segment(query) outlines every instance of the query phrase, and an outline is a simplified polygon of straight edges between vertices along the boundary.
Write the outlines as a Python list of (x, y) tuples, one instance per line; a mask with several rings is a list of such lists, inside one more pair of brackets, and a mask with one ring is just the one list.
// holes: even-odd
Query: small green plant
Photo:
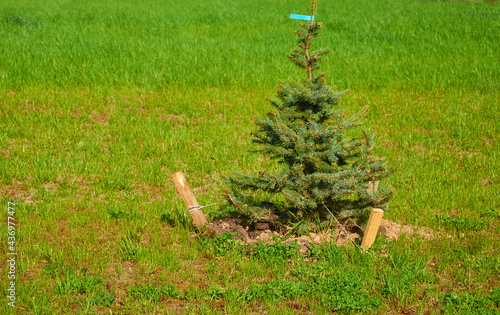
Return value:
[(91, 298), (90, 303), (97, 306), (102, 307), (108, 307), (112, 305), (114, 301), (115, 297), (111, 295), (105, 290), (101, 291)]
[(215, 256), (223, 256), (230, 252), (234, 250), (242, 250), (244, 247), (239, 240), (235, 239), (237, 232), (232, 232), (230, 233), (226, 233), (218, 235), (212, 238), (207, 237), (200, 239), (200, 248), (210, 253)]
[(60, 263), (52, 263), (52, 264), (43, 268), (44, 272), (53, 278), (57, 279), (55, 289), (55, 293), (62, 295), (74, 293), (90, 293), (103, 286), (105, 282), (101, 279), (99, 277), (87, 275), (87, 269), (82, 269), (76, 274), (70, 267)]
[(466, 292), (462, 294), (457, 294), (453, 292), (442, 295), (442, 301), (445, 305), (443, 310), (445, 314), (459, 314), (463, 315), (468, 314), (500, 314), (499, 310), (492, 307), (498, 307), (498, 301), (493, 301), (489, 298), (493, 297), (495, 300), (497, 292), (494, 291), (493, 293), (486, 297), (475, 295), (470, 292)]
[(126, 219), (130, 219), (135, 217), (138, 215), (135, 213), (131, 213), (120, 210), (115, 210), (110, 208), (107, 211), (110, 218), (118, 219), (122, 219), (122, 218)]
[(86, 269), (82, 269), (78, 274), (74, 273), (70, 268), (66, 268), (61, 274), (57, 274), (63, 278), (57, 280), (55, 288), (55, 293), (60, 295), (64, 295), (74, 293), (84, 294), (87, 293), (91, 293), (102, 287), (105, 283), (104, 280), (99, 278), (100, 277), (86, 275), (87, 271)]
[(246, 292), (246, 300), (262, 300), (269, 301), (274, 303), (298, 298), (304, 296), (320, 300), (323, 308), (333, 311), (338, 311), (342, 313), (365, 312), (375, 309), (381, 303), (379, 299), (372, 297), (364, 287), (362, 282), (356, 274), (352, 273), (342, 273), (330, 278), (316, 276), (311, 283), (302, 282), (297, 279), (289, 280), (284, 280), (279, 278), (267, 284), (250, 286)]
[(165, 285), (160, 288), (155, 287), (148, 283), (141, 286), (137, 286), (135, 285), (130, 288), (128, 295), (132, 297), (141, 301), (153, 301), (157, 302), (162, 299), (169, 298), (182, 298), (183, 296), (175, 287), (173, 284)]
[(314, 284), (311, 285), (313, 293), (319, 298), (326, 307), (342, 313), (367, 312), (376, 308), (381, 304), (380, 300), (372, 295), (364, 288), (364, 284), (359, 275), (353, 272), (347, 272), (338, 274), (330, 278), (326, 278), (320, 277), (316, 278)]
[(493, 291), (489, 293), (488, 297), (495, 307), (500, 307), (500, 287), (495, 287)]
[(224, 298), (228, 291), (230, 291), (217, 286), (214, 286), (210, 285), (204, 297), (205, 300), (216, 300), (222, 298)]
[(246, 292), (246, 299), (251, 301), (258, 300), (262, 300), (269, 301), (275, 303), (280, 301), (293, 299), (307, 294), (308, 292), (307, 286), (305, 284), (300, 282), (295, 279), (291, 281), (280, 279), (276, 279), (267, 284), (250, 286)]
[(478, 231), (486, 228), (486, 223), (481, 220), (474, 220), (466, 218), (463, 218), (459, 216), (451, 216), (435, 215), (439, 223), (452, 229), (459, 231)]
[(68, 267), (63, 265), (62, 263), (53, 263), (48, 266), (43, 267), (43, 271), (47, 274), (54, 278), (58, 276), (67, 271), (71, 270), (72, 269)]
[(339, 266), (343, 264), (344, 258), (344, 254), (347, 249), (343, 246), (338, 246), (334, 244), (323, 243), (318, 246), (312, 246), (309, 251), (309, 254), (314, 258), (325, 262), (330, 265)]
[(189, 227), (192, 225), (185, 213), (183, 212), (173, 211), (175, 212), (170, 212), (162, 214), (161, 213), (160, 220), (160, 221), (169, 225), (173, 227), (179, 226), (184, 227)]
[(128, 230), (127, 235), (120, 240), (119, 245), (119, 253), (127, 259), (135, 261), (139, 260), (145, 252), (145, 250), (141, 244), (137, 244), (140, 240), (140, 235), (136, 231), (132, 231)]
[(268, 245), (263, 242), (259, 242), (255, 248), (253, 254), (254, 256), (265, 260), (270, 259), (272, 260), (277, 259), (281, 260), (284, 259), (289, 259), (297, 256), (300, 248), (295, 239), (290, 245), (284, 244), (282, 239), (278, 236), (273, 236), (272, 240), (274, 244)]
[(381, 290), (384, 296), (395, 300), (399, 302), (404, 301), (407, 297), (412, 295), (414, 292), (414, 287), (411, 281), (410, 277), (405, 275), (401, 277), (397, 276), (383, 275), (383, 286)]
[(160, 216), (160, 221), (169, 225), (173, 227), (177, 225), (177, 221), (174, 216), (170, 213), (165, 213)]
[(495, 219), (500, 218), (500, 211), (495, 208), (491, 207), (482, 211), (480, 215), (482, 217), (490, 218)]

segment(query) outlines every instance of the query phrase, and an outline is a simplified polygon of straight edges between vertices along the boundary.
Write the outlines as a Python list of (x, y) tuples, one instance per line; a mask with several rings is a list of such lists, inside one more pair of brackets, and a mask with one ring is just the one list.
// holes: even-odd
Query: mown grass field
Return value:
[[(333, 50), (323, 61), (329, 84), (353, 91), (340, 102), (351, 114), (368, 105), (363, 127), (377, 132), (377, 155), (386, 157), (390, 165), (400, 170), (387, 181), (397, 190), (385, 217), (396, 222), (432, 229), (434, 238), (427, 240), (411, 234), (392, 242), (379, 237), (369, 253), (327, 245), (312, 249), (308, 257), (301, 256), (285, 245), (262, 246), (249, 250), (224, 237), (208, 243), (196, 237), (184, 205), (171, 182), (170, 174), (182, 169), (201, 205), (223, 200), (224, 178), (236, 171), (272, 170), (275, 162), (249, 152), (253, 147), (248, 133), (254, 128), (253, 120), (271, 109), (265, 98), (273, 98), (278, 81), (299, 80), (304, 76), (285, 58), (295, 46), (294, 32), (300, 22), (288, 19), (290, 13), (309, 14), (309, 2), (294, 0), (215, 1), (61, 0), (2, 0), (0, 9), (0, 185), (2, 272), (0, 314), (102, 314), (224, 313), (311, 314), (335, 313), (352, 314), (500, 314), (500, 178), (500, 5), (495, 2), (452, 2), (385, 0), (319, 0), (317, 19), (325, 24), (319, 46)], [(8, 306), (8, 202), (14, 203), (16, 226), (16, 308)], [(203, 209), (212, 220), (224, 205)]]

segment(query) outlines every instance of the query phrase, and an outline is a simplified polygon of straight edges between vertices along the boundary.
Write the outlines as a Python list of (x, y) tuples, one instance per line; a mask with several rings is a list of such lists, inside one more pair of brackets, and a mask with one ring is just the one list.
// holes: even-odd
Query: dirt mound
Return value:
[(405, 234), (411, 235), (415, 234), (420, 236), (426, 239), (431, 239), (433, 235), (431, 231), (426, 230), (422, 228), (417, 228), (411, 225), (401, 225), (394, 222), (388, 220), (382, 219), (381, 224), (379, 229), (379, 233), (384, 236), (389, 240), (395, 240), (399, 239), (400, 235)]
[[(323, 231), (319, 233), (310, 233), (307, 235), (297, 236), (291, 232), (292, 227), (280, 224), (273, 218), (265, 218), (250, 226), (243, 226), (240, 220), (233, 218), (221, 219), (208, 224), (207, 229), (208, 233), (212, 236), (218, 235), (226, 233), (236, 232), (237, 237), (247, 244), (251, 245), (255, 245), (262, 241), (270, 246), (273, 242), (272, 237), (277, 236), (281, 237), (287, 236), (283, 243), (289, 245), (295, 240), (300, 247), (300, 253), (305, 254), (313, 244), (318, 245), (322, 243), (334, 243), (338, 246), (354, 246), (353, 242), (359, 243), (364, 232), (356, 225), (348, 225), (342, 227), (338, 226), (334, 226), (334, 231)], [(382, 220), (381, 225), (379, 230), (380, 234), (390, 240), (397, 240), (401, 234), (417, 234), (427, 239), (433, 236), (429, 233), (408, 225), (400, 225), (394, 222), (387, 220)]]

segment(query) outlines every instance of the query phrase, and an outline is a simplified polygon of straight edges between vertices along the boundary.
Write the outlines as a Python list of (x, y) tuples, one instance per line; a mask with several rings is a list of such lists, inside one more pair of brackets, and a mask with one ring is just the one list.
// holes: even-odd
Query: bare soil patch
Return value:
[[(235, 218), (227, 218), (209, 223), (207, 227), (208, 233), (211, 236), (235, 232), (238, 239), (247, 244), (254, 245), (263, 242), (269, 245), (273, 244), (273, 237), (276, 236), (285, 238), (284, 244), (288, 245), (295, 241), (300, 247), (300, 253), (305, 254), (311, 246), (323, 243), (333, 243), (339, 246), (354, 246), (353, 242), (360, 243), (363, 236), (363, 231), (359, 226), (348, 223), (342, 227), (340, 225), (334, 226), (329, 230), (322, 231), (318, 233), (311, 232), (307, 235), (296, 236), (293, 232), (291, 226), (281, 224), (278, 220), (272, 216), (266, 216), (256, 223), (248, 226), (243, 225), (239, 219)], [(397, 240), (402, 234), (417, 235), (426, 239), (432, 238), (433, 234), (429, 231), (409, 225), (401, 225), (388, 220), (382, 220), (379, 230), (379, 234), (389, 240)]]
[(109, 120), (108, 115), (104, 113), (99, 113), (101, 114), (92, 114), (88, 116), (93, 120), (96, 121), (105, 125), (108, 125)]
[(415, 227), (411, 225), (401, 225), (396, 223), (389, 220), (382, 219), (381, 224), (378, 232), (389, 240), (397, 240), (402, 234), (413, 235), (417, 235), (423, 238), (428, 240), (433, 238), (433, 232), (429, 230), (423, 228)]
[(115, 294), (115, 302), (113, 303), (121, 306), (125, 305), (125, 302), (127, 297), (127, 293), (126, 289), (130, 286), (137, 283), (137, 280), (134, 275), (133, 271), (136, 267), (134, 263), (130, 262), (123, 262), (119, 263), (110, 263), (104, 274), (108, 275), (107, 279), (105, 279), (108, 284), (108, 289)]
[(17, 201), (22, 200), (26, 203), (31, 203), (34, 195), (34, 188), (28, 188), (25, 183), (15, 179), (13, 179), (11, 185), (0, 185), (0, 195), (5, 196), (12, 200)]

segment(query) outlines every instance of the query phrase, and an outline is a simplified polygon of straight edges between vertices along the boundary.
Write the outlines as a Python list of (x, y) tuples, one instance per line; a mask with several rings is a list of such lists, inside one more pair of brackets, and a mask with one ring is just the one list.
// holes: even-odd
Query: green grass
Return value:
[[(284, 57), (290, 50), (297, 22), (288, 18), (290, 12), (308, 13), (309, 1), (273, 1), (231, 2), (215, 1), (207, 2), (193, 1), (183, 4), (167, 4), (162, 1), (86, 1), (82, 3), (70, 0), (48, 1), (20, 1), (5, 0), (0, 8), (0, 34), (2, 38), (0, 84), (10, 88), (41, 86), (50, 88), (89, 87), (96, 88), (137, 86), (147, 89), (161, 89), (170, 84), (187, 88), (197, 85), (216, 87), (223, 86), (254, 88), (258, 86), (274, 86), (277, 80), (293, 79), (295, 71)], [(442, 90), (450, 88), (497, 90), (500, 86), (498, 64), (497, 52), (500, 35), (493, 31), (500, 26), (500, 10), (497, 3), (413, 1), (381, 1), (369, 2), (356, 0), (319, 3), (317, 18), (326, 25), (321, 45), (333, 50), (324, 68), (339, 86), (352, 89), (367, 88), (394, 88), (424, 91), (428, 89)]]
[[(6, 295), (0, 307), (0, 313), (66, 314), (81, 313), (252, 313), (396, 313), (499, 314), (500, 260), (499, 248), (500, 86), (499, 41), (500, 5), (486, 2), (389, 1), (319, 1), (317, 19), (326, 25), (319, 45), (332, 50), (323, 63), (329, 83), (354, 92), (340, 101), (351, 114), (368, 105), (363, 127), (377, 132), (376, 153), (400, 170), (387, 181), (397, 189), (385, 218), (432, 229), (434, 237), (405, 236), (394, 242), (378, 237), (370, 254), (328, 245), (312, 249), (308, 258), (279, 243), (272, 247), (245, 248), (224, 236), (212, 241), (198, 239), (183, 203), (170, 180), (170, 173), (182, 170), (201, 205), (223, 200), (224, 177), (236, 171), (271, 170), (276, 167), (270, 159), (247, 152), (253, 148), (248, 132), (254, 129), (252, 118), (264, 115), (271, 108), (263, 99), (272, 98), (277, 82), (302, 78), (285, 56), (296, 46), (293, 33), (299, 22), (288, 19), (290, 13), (308, 14), (309, 1), (192, 1), (184, 4), (159, 1), (4, 1), (0, 5), (0, 160), (1, 252), (8, 253), (7, 214), (8, 201), (15, 203), (17, 224), (16, 309), (8, 307)], [(211, 219), (223, 205), (203, 209)], [(0, 285), (5, 295), (9, 286), (6, 273)]]

